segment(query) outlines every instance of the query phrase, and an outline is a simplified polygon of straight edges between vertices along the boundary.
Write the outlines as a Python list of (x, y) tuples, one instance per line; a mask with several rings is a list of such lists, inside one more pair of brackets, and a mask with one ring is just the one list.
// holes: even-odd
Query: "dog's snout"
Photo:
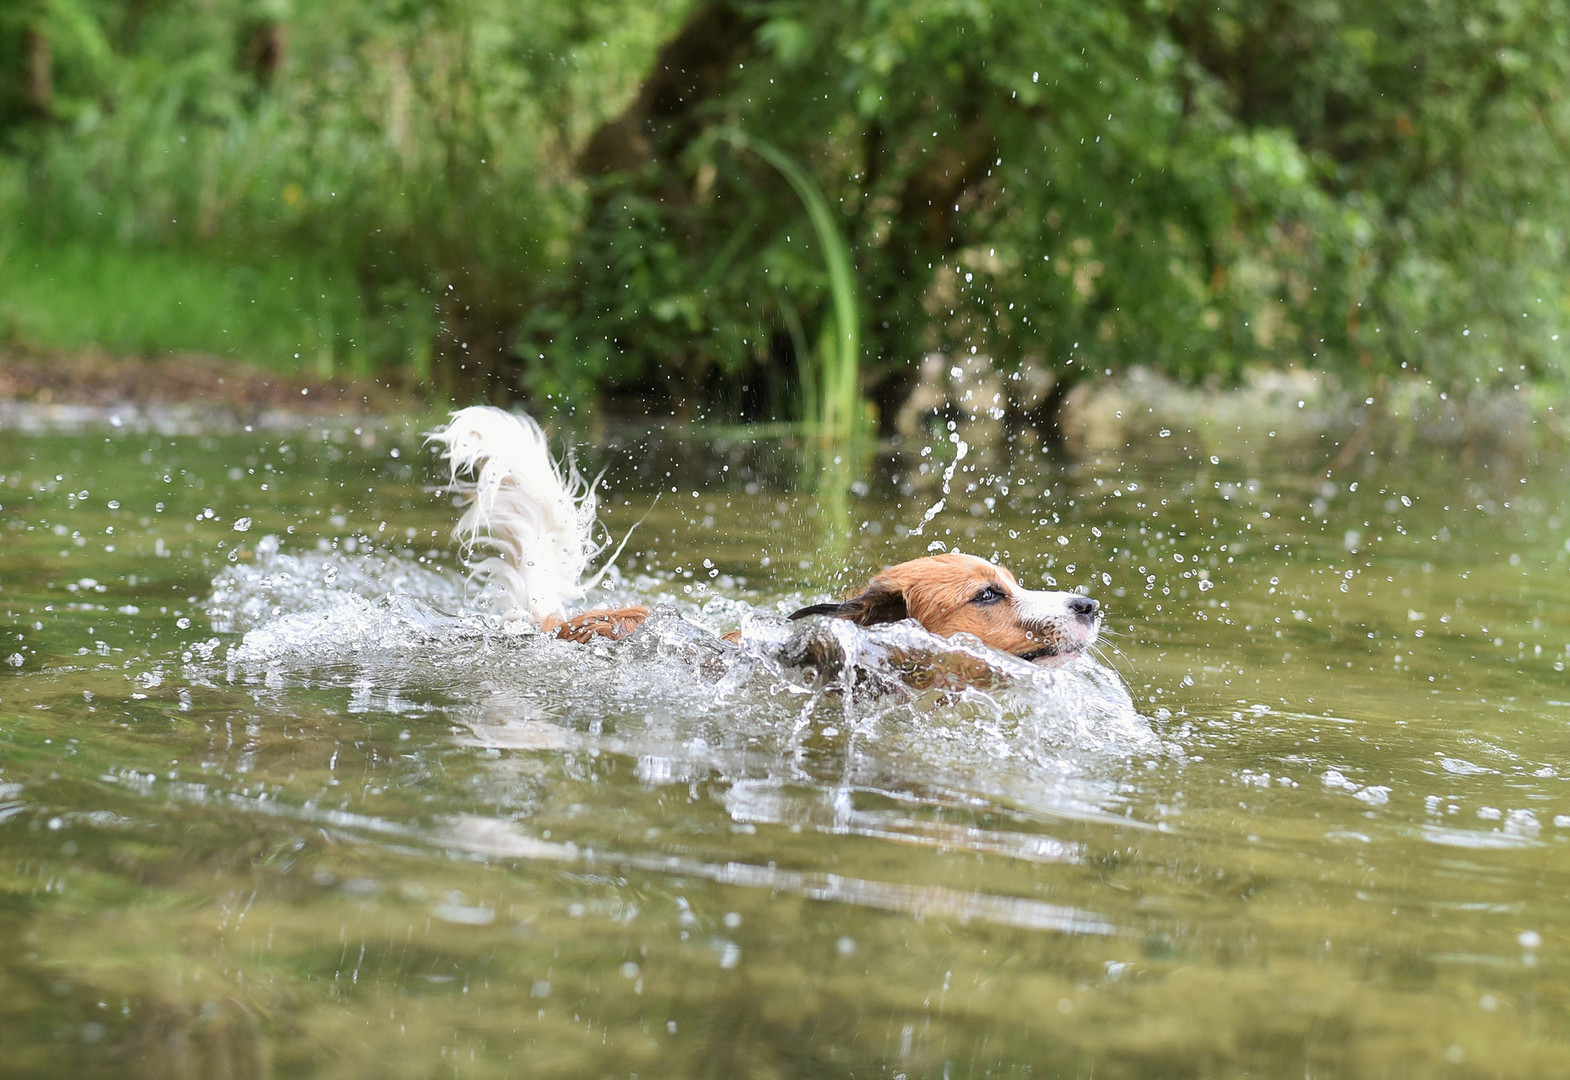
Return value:
[(1069, 600), (1067, 605), (1070, 612), (1080, 616), (1092, 616), (1099, 610), (1099, 602), (1092, 598), (1081, 596), (1075, 596)]

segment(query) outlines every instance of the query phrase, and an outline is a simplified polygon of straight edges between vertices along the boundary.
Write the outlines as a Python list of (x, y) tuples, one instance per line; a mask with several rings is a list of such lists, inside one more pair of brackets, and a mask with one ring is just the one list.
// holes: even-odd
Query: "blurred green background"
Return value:
[(1004, 372), (1031, 371), (1037, 418), (1050, 420), (1072, 386), (1138, 365), (1187, 380), (1227, 382), (1254, 365), (1321, 368), (1360, 393), (1408, 376), (1453, 395), (1517, 387), (1552, 396), (1564, 383), (1570, 5), (1560, 0), (1413, 0), (1361, 5), (1295, 0), (1081, 0), (1077, 4), (962, 0), (578, 0), (355, 0), (8, 0), (0, 9), (0, 343), (46, 351), (98, 346), (118, 356), (202, 352), (283, 371), (367, 376), (469, 400), (548, 396), (588, 407), (617, 400), (725, 419), (891, 419), (929, 353), (988, 355)]

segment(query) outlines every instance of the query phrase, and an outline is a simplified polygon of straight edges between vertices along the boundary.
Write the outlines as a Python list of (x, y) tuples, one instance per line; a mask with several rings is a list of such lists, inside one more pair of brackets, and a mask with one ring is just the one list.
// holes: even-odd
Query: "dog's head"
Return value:
[(1097, 640), (1101, 618), (1097, 600), (1071, 593), (1022, 589), (1009, 571), (977, 557), (956, 553), (920, 558), (888, 568), (873, 578), (864, 592), (841, 603), (813, 605), (794, 612), (791, 619), (817, 614), (846, 619), (865, 626), (912, 619), (939, 636), (969, 633), (991, 647), (1045, 666), (1062, 663), (1079, 655)]

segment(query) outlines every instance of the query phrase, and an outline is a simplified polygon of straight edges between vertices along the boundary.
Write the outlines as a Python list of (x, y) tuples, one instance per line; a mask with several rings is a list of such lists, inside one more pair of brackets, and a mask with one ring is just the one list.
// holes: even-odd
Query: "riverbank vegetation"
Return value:
[(229, 0), (21, 0), (0, 15), (0, 335), (26, 345), (155, 353), (195, 349), (278, 369), (390, 377), (459, 398), (631, 399), (646, 407), (749, 419), (804, 419), (843, 431), (870, 417), (891, 425), (929, 353), (990, 357), (1020, 409), (1049, 425), (1074, 385), (1138, 366), (1189, 381), (1232, 380), (1249, 366), (1318, 367), (1361, 389), (1412, 376), (1450, 392), (1562, 383), (1567, 316), (1570, 13), (1564, 0), (1457, 0), (1329, 7), (1263, 0), (1055, 5), (991, 0), (881, 2), (456, 0), (329, 5)]

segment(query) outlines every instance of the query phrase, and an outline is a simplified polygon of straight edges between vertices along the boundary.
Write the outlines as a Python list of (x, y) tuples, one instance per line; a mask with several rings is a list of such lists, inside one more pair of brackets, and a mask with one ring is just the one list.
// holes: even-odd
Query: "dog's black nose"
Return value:
[(1075, 596), (1068, 601), (1067, 606), (1071, 613), (1082, 616), (1090, 616), (1097, 612), (1100, 606), (1097, 600), (1088, 597), (1080, 596)]

